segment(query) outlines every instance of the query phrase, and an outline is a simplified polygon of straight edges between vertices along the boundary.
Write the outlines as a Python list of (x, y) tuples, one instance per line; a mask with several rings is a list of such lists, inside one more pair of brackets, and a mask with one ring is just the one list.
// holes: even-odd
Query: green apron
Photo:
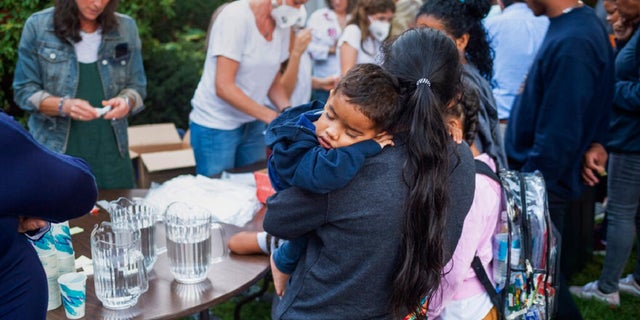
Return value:
[[(123, 189), (135, 187), (133, 168), (128, 154), (124, 157), (120, 156), (114, 131), (109, 120), (99, 118), (91, 121), (72, 121), (67, 145), (66, 154), (84, 159), (89, 165), (96, 178), (98, 189)], [(76, 98), (87, 100), (93, 107), (102, 107), (102, 102), (105, 98), (102, 84), (96, 62), (88, 64), (79, 63), (79, 83)]]

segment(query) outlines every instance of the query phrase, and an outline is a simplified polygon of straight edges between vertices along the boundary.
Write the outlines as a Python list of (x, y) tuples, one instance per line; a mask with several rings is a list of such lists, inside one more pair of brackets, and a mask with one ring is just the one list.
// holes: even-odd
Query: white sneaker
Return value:
[(570, 292), (577, 296), (581, 298), (585, 298), (592, 299), (607, 303), (611, 307), (617, 307), (620, 305), (620, 301), (619, 292), (615, 292), (606, 294), (599, 290), (597, 285), (598, 281), (594, 281), (582, 286), (571, 286), (569, 289)]
[(628, 274), (627, 277), (623, 278), (619, 280), (619, 290), (623, 292), (631, 294), (636, 296), (640, 296), (640, 286), (635, 280), (633, 274)]

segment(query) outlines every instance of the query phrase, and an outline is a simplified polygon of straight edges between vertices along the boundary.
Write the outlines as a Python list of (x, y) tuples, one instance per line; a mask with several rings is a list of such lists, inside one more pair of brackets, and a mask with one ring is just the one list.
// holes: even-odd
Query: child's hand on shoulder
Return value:
[(382, 149), (386, 146), (394, 146), (393, 137), (393, 135), (389, 134), (385, 131), (380, 133), (373, 138), (373, 140), (377, 142), (380, 146)]
[(458, 144), (462, 143), (462, 138), (463, 134), (462, 130), (454, 125), (448, 123), (449, 133), (455, 142)]

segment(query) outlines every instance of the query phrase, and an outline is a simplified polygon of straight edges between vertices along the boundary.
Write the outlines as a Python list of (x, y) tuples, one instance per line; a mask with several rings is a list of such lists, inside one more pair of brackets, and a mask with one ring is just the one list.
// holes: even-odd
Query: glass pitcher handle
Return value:
[(216, 263), (222, 261), (228, 254), (227, 246), (226, 246), (224, 238), (225, 234), (224, 229), (222, 225), (218, 223), (211, 223), (211, 236), (210, 241), (212, 242), (211, 249), (214, 250), (214, 241), (213, 230), (216, 229), (219, 231), (215, 233), (219, 235), (219, 241), (216, 242), (220, 244), (220, 256), (214, 257), (212, 253), (210, 263)]
[(140, 295), (148, 290), (148, 275), (144, 263), (144, 257), (141, 251), (137, 250), (133, 250), (129, 252), (131, 261), (135, 261), (136, 267), (138, 271), (138, 275)]

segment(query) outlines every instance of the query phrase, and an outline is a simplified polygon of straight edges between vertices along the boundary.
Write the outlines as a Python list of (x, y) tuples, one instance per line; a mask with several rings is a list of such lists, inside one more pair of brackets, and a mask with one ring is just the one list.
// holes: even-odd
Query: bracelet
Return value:
[(130, 111), (132, 109), (131, 102), (131, 98), (130, 100), (129, 96), (125, 95), (120, 95), (119, 97), (123, 98), (126, 102), (128, 107), (129, 107)]
[(69, 97), (67, 96), (63, 96), (59, 101), (58, 108), (58, 112), (59, 116), (67, 118), (65, 117), (69, 116), (63, 111), (64, 101)]

